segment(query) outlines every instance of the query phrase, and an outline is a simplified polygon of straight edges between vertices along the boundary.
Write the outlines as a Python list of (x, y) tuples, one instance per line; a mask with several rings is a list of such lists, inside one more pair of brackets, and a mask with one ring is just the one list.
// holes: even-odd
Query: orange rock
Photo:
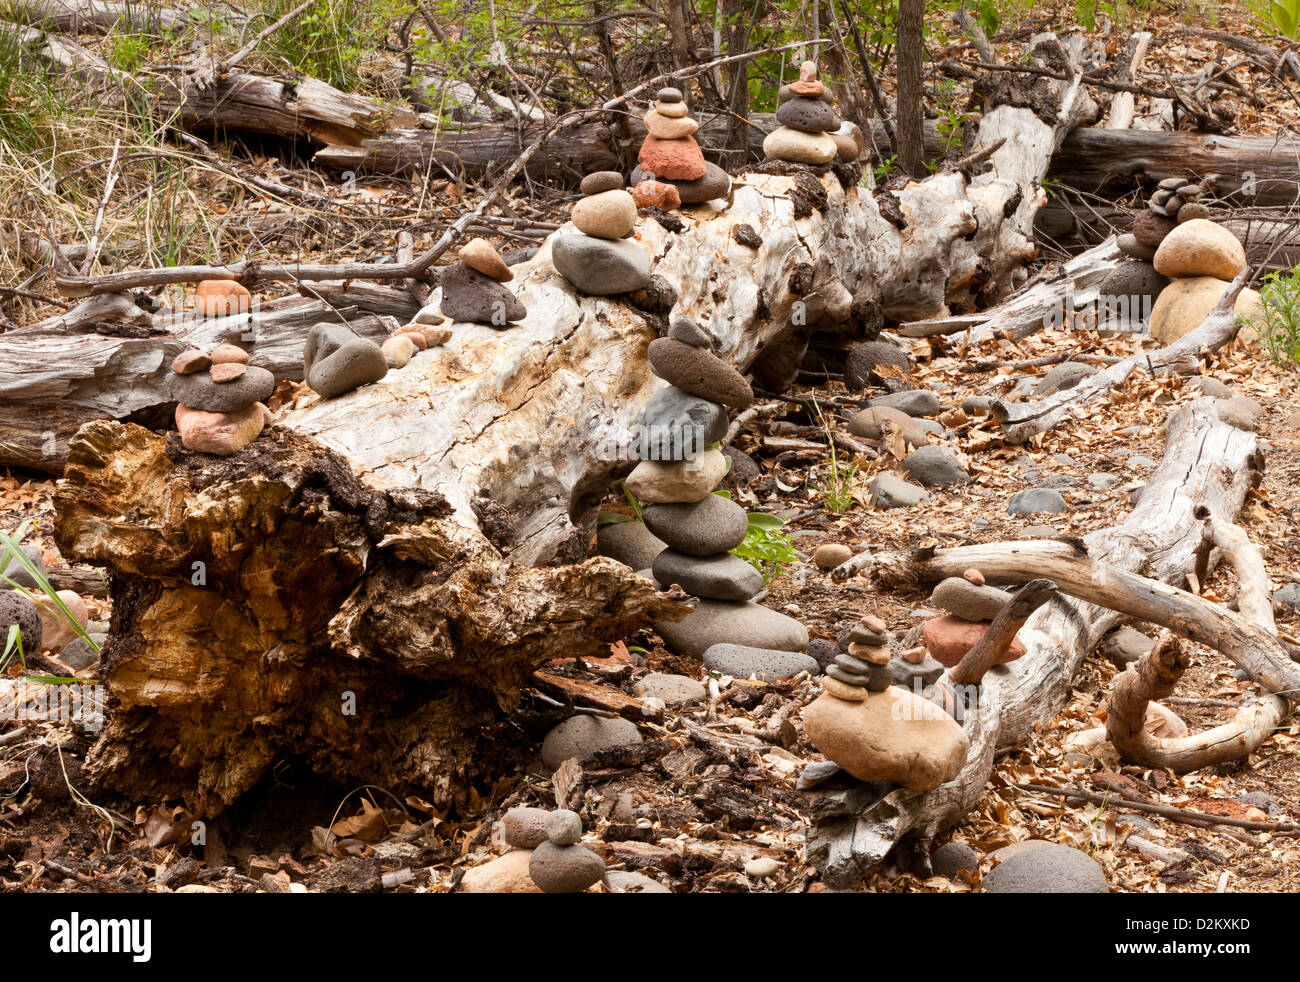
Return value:
[(652, 136), (647, 136), (641, 147), (638, 159), (643, 171), (668, 180), (698, 180), (706, 175), (707, 169), (702, 151), (693, 137), (670, 140), (662, 140)]
[(250, 359), (249, 353), (236, 345), (230, 344), (222, 344), (213, 349), (210, 356), (212, 365), (230, 363), (247, 364)]
[(210, 357), (199, 349), (189, 349), (176, 356), (171, 365), (171, 369), (175, 374), (182, 375), (191, 374), (206, 370), (212, 365)]
[(205, 317), (217, 317), (249, 312), (252, 305), (251, 293), (240, 284), (232, 280), (206, 280), (199, 283), (195, 292), (195, 309)]
[(654, 206), (666, 210), (672, 210), (681, 206), (680, 194), (674, 185), (658, 181), (648, 180), (641, 182), (635, 186), (632, 192), (636, 207), (643, 208)]
[(500, 255), (487, 241), (481, 238), (474, 238), (465, 243), (460, 249), (458, 255), (461, 261), (473, 269), (499, 282), (510, 282), (513, 278), (513, 274)]
[(978, 585), (983, 585), (987, 582), (981, 571), (975, 568), (971, 568), (964, 571), (963, 578), (972, 583)]
[[(970, 622), (952, 615), (946, 615), (927, 620), (923, 629), (923, 640), (926, 648), (934, 658), (946, 667), (952, 667), (958, 664), (963, 656), (981, 639), (989, 626), (989, 622)], [(1016, 637), (998, 664), (1015, 660), (1023, 656), (1027, 650), (1022, 642)]]
[(425, 350), (427, 347), (427, 340), (422, 332), (412, 331), (401, 331), (398, 335), (409, 337), (415, 345), (418, 350)]
[(232, 382), (246, 374), (247, 369), (244, 364), (236, 362), (213, 364), (209, 374), (213, 382), (220, 383)]
[(800, 80), (789, 84), (789, 91), (800, 96), (819, 98), (824, 95), (825, 91), (824, 83), (816, 80)]

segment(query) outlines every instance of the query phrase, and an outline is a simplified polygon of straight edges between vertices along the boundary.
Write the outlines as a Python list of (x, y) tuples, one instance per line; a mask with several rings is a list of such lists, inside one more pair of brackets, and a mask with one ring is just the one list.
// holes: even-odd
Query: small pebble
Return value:
[(777, 861), (769, 857), (759, 857), (745, 864), (744, 871), (747, 876), (758, 878), (765, 878), (773, 876), (779, 869), (781, 864)]
[(574, 812), (570, 810), (557, 810), (549, 814), (545, 823), (546, 834), (550, 842), (558, 846), (574, 845), (581, 841), (582, 833), (582, 825), (581, 818)]
[(212, 381), (218, 383), (228, 383), (245, 375), (247, 370), (243, 363), (235, 362), (214, 363), (209, 373)]
[(964, 571), (962, 575), (968, 581), (977, 585), (984, 585), (987, 581), (979, 569), (971, 568)]

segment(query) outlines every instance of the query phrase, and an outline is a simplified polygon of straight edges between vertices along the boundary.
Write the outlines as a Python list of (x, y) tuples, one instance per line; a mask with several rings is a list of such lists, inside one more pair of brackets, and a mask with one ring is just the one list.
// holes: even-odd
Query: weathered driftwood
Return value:
[(1207, 398), (1179, 408), (1169, 416), (1165, 454), (1140, 500), (1123, 524), (1091, 533), (1082, 540), (1009, 542), (937, 550), (912, 557), (863, 553), (833, 572), (838, 579), (866, 571), (880, 590), (913, 590), (975, 567), (994, 583), (1022, 583), (1037, 576), (1053, 580), (1061, 594), (1039, 609), (1018, 633), (1028, 652), (1020, 660), (987, 671), (963, 724), (970, 740), (968, 760), (957, 778), (926, 794), (869, 785), (817, 796), (807, 854), (830, 882), (849, 886), (901, 844), (907, 844), (899, 858), (925, 865), (928, 844), (939, 831), (955, 823), (976, 801), (990, 773), (996, 750), (1018, 747), (1064, 706), (1083, 659), (1125, 615), (1164, 624), (1222, 648), (1273, 692), (1300, 681), (1300, 667), (1291, 663), (1276, 641), (1238, 615), (1164, 584), (1183, 582), (1201, 553), (1202, 527), (1198, 505), (1228, 521), (1238, 513), (1257, 473), (1256, 437), (1218, 421)]
[(257, 364), (273, 372), (278, 379), (302, 379), (302, 351), (307, 331), (318, 322), (344, 323), (360, 334), (380, 341), (390, 333), (381, 315), (399, 306), (411, 315), (417, 308), (406, 291), (357, 287), (349, 292), (325, 290), (332, 303), (293, 297), (270, 303), (246, 315), (208, 319), (190, 313), (150, 315), (122, 294), (98, 296), (64, 314), (0, 336), (0, 464), (58, 474), (66, 459), (69, 439), (81, 425), (95, 419), (145, 418), (153, 422), (166, 422), (155, 415), (173, 404), (163, 385), (173, 357), (190, 346), (209, 348), (225, 341), (256, 346)]
[[(970, 180), (959, 172), (935, 175), (892, 196), (895, 225), (849, 172), (742, 175), (729, 202), (682, 210), (677, 233), (647, 219), (638, 230), (655, 263), (657, 300), (581, 296), (553, 270), (548, 242), (530, 262), (515, 266), (511, 287), (529, 310), (525, 320), (507, 329), (452, 323), (453, 338), (378, 382), (329, 401), (303, 397), (249, 448), (221, 462), (187, 453), (176, 442), (121, 423), (97, 422), (79, 431), (60, 490), (58, 536), (64, 554), (113, 568), (115, 635), (105, 677), (120, 707), (92, 755), (90, 771), (105, 784), (144, 798), (180, 794), (208, 811), (234, 799), (281, 753), (298, 753), (327, 774), (433, 789), (439, 800), (458, 802), (475, 779), (498, 768), (510, 740), (496, 739), (525, 672), (550, 656), (586, 654), (656, 617), (687, 609), (609, 561), (538, 570), (541, 564), (578, 563), (588, 554), (598, 508), (612, 482), (630, 468), (619, 448), (660, 383), (650, 372), (644, 350), (672, 313), (690, 315), (711, 332), (723, 359), (751, 370), (795, 333), (846, 320), (853, 297), (922, 312), (969, 300), (976, 283), (1002, 283), (1027, 255), (1040, 180), (1059, 134), (1075, 116), (1044, 123), (1028, 109), (1001, 107), (983, 117), (993, 135), (1020, 134), (991, 155), (992, 173)], [(339, 715), (341, 691), (351, 691), (383, 717), (375, 731)], [(208, 587), (191, 584), (194, 562), (205, 562)]]
[[(1245, 757), (1269, 738), (1288, 713), (1293, 701), (1300, 700), (1300, 693), (1290, 689), (1289, 697), (1273, 694), (1255, 700), (1240, 709), (1232, 719), (1212, 729), (1182, 737), (1162, 738), (1150, 734), (1144, 725), (1148, 702), (1172, 696), (1178, 681), (1189, 663), (1176, 639), (1165, 632), (1152, 652), (1115, 678), (1108, 706), (1106, 735), (1126, 761), (1182, 772)], [(1260, 554), (1240, 527), (1199, 509), (1198, 515), (1204, 522), (1205, 546), (1217, 548), (1233, 569), (1237, 580), (1237, 603), (1240, 616), (1271, 636), (1276, 634), (1268, 576)]]
[(102, 0), (8, 0), (0, 11), (4, 18), (24, 25), (73, 33), (107, 32), (115, 28), (123, 30), (140, 31), (177, 30), (191, 20), (188, 12), (170, 9), (155, 3), (119, 3)]
[(994, 401), (991, 406), (992, 415), (1002, 427), (1004, 439), (1014, 443), (1022, 443), (1050, 429), (1073, 414), (1087, 411), (1092, 401), (1125, 382), (1133, 372), (1143, 368), (1155, 374), (1172, 369), (1203, 350), (1213, 351), (1235, 338), (1239, 326), (1233, 306), (1249, 274), (1248, 267), (1238, 274), (1217, 305), (1197, 328), (1161, 349), (1131, 356), (1084, 379), (1075, 386), (1036, 401), (1022, 402)]

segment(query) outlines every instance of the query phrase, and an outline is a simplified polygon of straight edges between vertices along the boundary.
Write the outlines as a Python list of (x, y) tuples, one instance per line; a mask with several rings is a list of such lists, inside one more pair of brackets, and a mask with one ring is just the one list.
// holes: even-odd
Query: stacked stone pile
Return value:
[(632, 173), (631, 182), (643, 198), (658, 193), (657, 189), (645, 187), (646, 182), (670, 185), (674, 188), (680, 204), (698, 204), (726, 196), (730, 188), (730, 176), (718, 166), (706, 161), (694, 136), (699, 124), (688, 115), (688, 109), (681, 91), (669, 86), (658, 91), (656, 101), (643, 119), (649, 134), (639, 150), (638, 165)]
[(208, 354), (196, 348), (184, 351), (173, 360), (167, 382), (168, 393), (178, 402), (175, 418), (183, 445), (190, 450), (226, 456), (237, 452), (256, 439), (271, 416), (263, 402), (275, 389), (275, 377), (265, 369), (250, 365), (248, 352), (233, 344), (221, 344)]
[[(842, 154), (841, 142), (830, 135), (841, 129), (841, 121), (830, 104), (831, 96), (819, 79), (816, 64), (806, 60), (801, 66), (799, 80), (781, 88), (778, 96), (781, 102), (776, 115), (779, 126), (765, 138), (763, 147), (766, 159), (813, 165), (828, 164)], [(847, 138), (854, 144), (854, 160), (861, 151), (851, 132)]]
[(622, 294), (643, 288), (650, 282), (651, 260), (648, 252), (635, 237), (637, 206), (633, 196), (623, 188), (623, 178), (616, 172), (599, 172), (585, 178), (582, 185), (584, 195), (571, 209), (572, 229), (563, 229), (551, 239), (551, 259), (557, 271), (582, 293), (595, 296)]

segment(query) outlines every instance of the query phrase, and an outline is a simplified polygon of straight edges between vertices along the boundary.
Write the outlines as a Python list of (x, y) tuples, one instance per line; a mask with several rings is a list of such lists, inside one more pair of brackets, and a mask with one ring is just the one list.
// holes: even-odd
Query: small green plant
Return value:
[(773, 515), (751, 512), (748, 516), (748, 529), (745, 539), (731, 552), (754, 566), (763, 576), (764, 584), (768, 585), (783, 573), (785, 565), (800, 560), (790, 538), (783, 530), (784, 522)]
[(841, 458), (835, 439), (834, 431), (819, 404), (813, 401), (809, 413), (815, 417), (827, 441), (827, 457), (825, 462), (818, 467), (814, 475), (813, 484), (821, 494), (823, 507), (836, 515), (847, 511), (855, 502), (855, 485), (860, 463), (854, 460), (847, 461)]
[(1264, 28), (1293, 40), (1300, 39), (1300, 0), (1263, 0), (1250, 5), (1257, 19)]
[(1264, 279), (1259, 306), (1261, 312), (1250, 321), (1239, 318), (1244, 328), (1248, 326), (1254, 328), (1259, 336), (1259, 340), (1272, 362), (1280, 367), (1292, 370), (1300, 370), (1300, 267), (1272, 273)]
[(897, 154), (893, 154), (879, 161), (873, 169), (873, 174), (874, 178), (877, 183), (882, 183), (886, 180), (897, 170), (898, 164)]
[[(14, 536), (0, 531), (0, 583), (18, 592), (34, 603), (43, 605), (98, 653), (99, 647), (68, 609), (47, 577), (22, 550), (22, 540), (31, 526), (25, 523)], [(9, 630), (0, 655), (0, 674), (9, 668), (15, 657), (25, 670), (26, 666), (24, 643), (19, 626), (14, 624)], [(37, 591), (46, 596), (40, 597), (10, 577), (20, 571), (26, 572), (29, 579), (37, 583)], [(75, 683), (75, 678), (40, 676), (30, 680), (52, 684)]]

